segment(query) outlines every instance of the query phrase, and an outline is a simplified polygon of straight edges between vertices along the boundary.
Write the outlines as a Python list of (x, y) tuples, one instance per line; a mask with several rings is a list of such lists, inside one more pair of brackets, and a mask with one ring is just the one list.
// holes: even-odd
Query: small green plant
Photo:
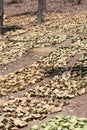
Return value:
[[(78, 118), (74, 116), (66, 116), (62, 115), (60, 116), (56, 116), (48, 121), (47, 123), (41, 124), (40, 130), (87, 130), (87, 118)], [(29, 130), (39, 130), (37, 125), (36, 125), (34, 126)]]

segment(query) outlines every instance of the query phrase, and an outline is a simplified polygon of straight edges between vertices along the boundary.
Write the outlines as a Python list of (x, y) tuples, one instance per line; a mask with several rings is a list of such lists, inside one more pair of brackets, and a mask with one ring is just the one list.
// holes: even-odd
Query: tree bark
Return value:
[(43, 11), (43, 15), (47, 13), (47, 11), (46, 0), (42, 0)]
[(42, 9), (43, 1), (42, 0), (38, 0), (38, 24), (40, 25), (42, 22)]
[(42, 20), (42, 15), (47, 13), (46, 2), (46, 0), (38, 0), (38, 24), (40, 25), (41, 24), (43, 19)]
[(3, 0), (0, 0), (0, 36), (2, 34), (3, 24)]

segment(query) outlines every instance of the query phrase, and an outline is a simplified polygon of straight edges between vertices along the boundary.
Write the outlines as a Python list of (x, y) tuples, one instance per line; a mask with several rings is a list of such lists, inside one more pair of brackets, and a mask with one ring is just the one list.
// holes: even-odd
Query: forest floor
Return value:
[(62, 115), (60, 114), (69, 115), (74, 115), (78, 117), (83, 117), (87, 118), (87, 0), (83, 0), (80, 5), (74, 5), (74, 3), (68, 0), (55, 0), (53, 4), (53, 0), (47, 0), (48, 15), (44, 16), (44, 21), (41, 26), (37, 25), (37, 0), (30, 1), (26, 1), (19, 4), (10, 2), (12, 1), (8, 0), (4, 2), (4, 35), (0, 39), (0, 110), (0, 117), (4, 123), (0, 125), (0, 130), (10, 130), (14, 129), (29, 130), (34, 123), (39, 125), (46, 121), (55, 115)]

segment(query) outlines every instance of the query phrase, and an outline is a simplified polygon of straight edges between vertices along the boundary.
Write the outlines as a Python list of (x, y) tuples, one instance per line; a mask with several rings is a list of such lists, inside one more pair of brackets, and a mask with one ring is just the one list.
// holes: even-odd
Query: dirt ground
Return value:
[[(36, 61), (41, 57), (45, 55), (46, 55), (53, 50), (54, 50), (59, 47), (60, 45), (57, 46), (44, 48), (37, 48), (32, 50), (28, 52), (24, 55), (21, 58), (21, 59), (15, 61), (7, 64), (0, 65), (0, 75), (5, 75), (12, 72), (16, 71), (17, 69), (25, 67), (32, 64), (32, 63)], [(48, 13), (51, 13), (52, 11), (57, 12), (61, 14), (67, 12), (68, 12), (68, 17), (61, 19), (62, 22), (67, 22), (74, 18), (75, 15), (81, 14), (85, 14), (87, 11), (87, 0), (82, 0), (80, 5), (74, 5), (74, 2), (68, 0), (47, 0)], [(50, 117), (52, 117), (57, 114), (74, 115), (78, 117), (86, 117), (87, 119), (87, 91), (86, 89), (86, 93), (81, 96), (75, 98), (70, 100), (70, 104), (64, 107), (62, 111), (51, 115), (48, 115), (47, 118), (41, 121), (38, 120), (36, 121), (29, 122), (27, 127), (20, 129), (23, 130), (29, 130), (29, 129), (32, 125), (33, 124), (39, 124), (39, 126), (42, 122), (46, 122)], [(4, 3), (4, 10), (5, 18), (13, 17), (18, 15), (19, 16), (20, 16), (25, 13), (27, 15), (29, 12), (29, 15), (36, 15), (37, 13), (37, 1), (35, 0), (31, 1), (25, 0), (28, 2), (23, 2), (19, 4), (13, 3), (8, 3), (12, 0), (5, 0)], [(66, 41), (60, 46), (64, 46), (70, 43), (70, 39)], [(23, 90), (20, 94), (19, 92), (15, 94), (15, 96), (19, 96), (24, 93), (27, 89), (24, 92)], [(70, 64), (74, 64), (72, 63), (78, 60), (78, 59), (79, 58), (73, 60), (72, 59)], [(25, 28), (29, 26), (35, 26), (33, 25), (25, 25)], [(2, 100), (6, 100), (7, 97), (3, 97)], [(87, 34), (84, 35), (87, 36)], [(29, 3), (28, 5), (26, 4)], [(54, 3), (52, 2), (54, 1)], [(29, 87), (30, 89), (30, 86)]]

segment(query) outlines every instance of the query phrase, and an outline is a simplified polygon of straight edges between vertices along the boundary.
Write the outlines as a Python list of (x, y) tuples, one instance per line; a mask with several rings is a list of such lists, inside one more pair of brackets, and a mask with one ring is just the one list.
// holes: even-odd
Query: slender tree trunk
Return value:
[(42, 15), (47, 13), (46, 2), (46, 0), (38, 0), (38, 24), (40, 25), (42, 22)]
[(42, 0), (43, 11), (43, 15), (47, 13), (47, 11), (46, 0)]
[(3, 0), (0, 0), (0, 36), (2, 34), (3, 22)]
[(38, 0), (38, 24), (40, 25), (42, 22), (42, 12), (43, 8), (42, 10), (43, 0)]

